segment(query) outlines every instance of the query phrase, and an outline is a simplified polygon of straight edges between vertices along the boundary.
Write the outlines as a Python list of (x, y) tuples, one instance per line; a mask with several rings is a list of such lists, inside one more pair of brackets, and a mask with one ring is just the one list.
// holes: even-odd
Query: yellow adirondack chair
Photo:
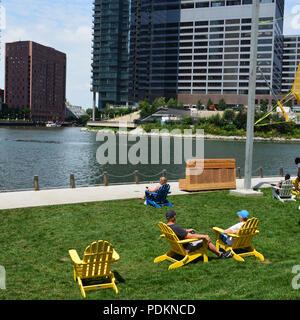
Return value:
[[(92, 290), (109, 288), (113, 288), (116, 293), (118, 293), (117, 287), (115, 283), (115, 278), (113, 272), (111, 272), (111, 263), (118, 261), (120, 257), (111, 244), (107, 241), (99, 240), (98, 242), (94, 242), (85, 249), (82, 261), (79, 257), (76, 250), (69, 250), (69, 254), (74, 268), (74, 282), (78, 281), (82, 296), (86, 298), (85, 291)], [(106, 279), (110, 279), (109, 283), (98, 283), (91, 285), (84, 285), (83, 283), (85, 279), (95, 279), (97, 278)]]
[[(184, 249), (183, 244), (187, 244), (187, 243), (195, 241), (200, 239), (191, 239), (179, 240), (174, 231), (170, 228), (163, 222), (159, 222), (158, 225), (162, 233), (161, 238), (164, 238), (169, 241), (172, 249), (165, 254), (155, 258), (153, 263), (157, 263), (161, 261), (167, 260), (173, 262), (168, 269), (169, 270), (180, 267), (196, 259), (201, 256), (203, 256), (203, 261), (208, 263), (207, 250), (207, 244), (204, 240), (202, 247), (196, 250), (189, 253)], [(184, 256), (181, 260), (177, 260), (173, 257), (176, 255)]]
[[(216, 238), (216, 246), (218, 250), (222, 248), (226, 251), (230, 249), (232, 250), (233, 258), (239, 261), (244, 261), (243, 256), (250, 256), (254, 255), (262, 261), (264, 261), (264, 258), (262, 254), (256, 251), (252, 244), (251, 244), (253, 236), (259, 234), (259, 232), (257, 229), (259, 220), (253, 217), (253, 218), (247, 220), (242, 226), (239, 230), (237, 234), (227, 234), (228, 236), (233, 238), (233, 242), (231, 246), (223, 242), (220, 238), (220, 233), (222, 233), (225, 231), (223, 229), (216, 227), (213, 228)], [(244, 249), (248, 252), (238, 253), (234, 252), (239, 249)]]

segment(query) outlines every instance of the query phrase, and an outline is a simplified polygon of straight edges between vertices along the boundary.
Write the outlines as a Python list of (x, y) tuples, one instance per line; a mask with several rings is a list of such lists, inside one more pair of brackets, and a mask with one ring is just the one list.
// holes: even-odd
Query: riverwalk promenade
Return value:
[[(77, 203), (105, 201), (110, 200), (131, 199), (138, 198), (145, 193), (144, 192), (146, 186), (151, 186), (148, 184), (128, 184), (124, 185), (112, 185), (106, 186), (84, 187), (57, 189), (33, 191), (0, 192), (0, 209), (13, 209), (34, 207), (55, 205), (72, 204)], [(276, 183), (284, 178), (280, 177), (267, 177), (265, 178), (252, 178), (252, 188), (263, 188), (270, 187), (270, 183)], [(170, 185), (171, 195), (193, 194), (192, 193), (179, 190), (178, 182), (169, 182)], [(236, 190), (243, 189), (244, 183), (244, 179), (236, 179)]]

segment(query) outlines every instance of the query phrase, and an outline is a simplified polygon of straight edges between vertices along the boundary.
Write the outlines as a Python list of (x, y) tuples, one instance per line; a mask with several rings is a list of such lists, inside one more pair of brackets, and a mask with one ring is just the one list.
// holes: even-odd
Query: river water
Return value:
[[(177, 180), (185, 177), (185, 163), (179, 164), (162, 164), (149, 165), (144, 164), (132, 165), (112, 164), (100, 165), (97, 160), (96, 153), (102, 142), (96, 141), (96, 134), (92, 132), (83, 132), (78, 128), (44, 128), (0, 127), (0, 191), (34, 189), (33, 176), (38, 175), (41, 189), (63, 187), (69, 186), (70, 174), (75, 174), (76, 186), (89, 186), (103, 184), (103, 172), (108, 171), (109, 183), (133, 183), (135, 178), (134, 171), (138, 169), (140, 182), (156, 182), (161, 175), (163, 169), (167, 169), (167, 176), (169, 180)], [(253, 176), (259, 176), (259, 167), (263, 168), (264, 176), (279, 176), (280, 167), (284, 167), (284, 172), (295, 176), (297, 171), (294, 161), (295, 157), (300, 156), (300, 144), (294, 143), (255, 142), (253, 156)], [(236, 167), (240, 167), (243, 176), (245, 156), (245, 141), (234, 141), (204, 140), (204, 152), (205, 158), (236, 158)], [(128, 148), (136, 142), (131, 142)], [(173, 150), (171, 146), (171, 160)]]

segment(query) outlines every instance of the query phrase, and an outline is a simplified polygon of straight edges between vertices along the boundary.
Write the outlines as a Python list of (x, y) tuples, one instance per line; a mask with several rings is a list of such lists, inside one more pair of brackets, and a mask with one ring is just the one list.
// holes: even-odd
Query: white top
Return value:
[(237, 233), (241, 227), (245, 222), (240, 222), (234, 225), (229, 228), (230, 229), (234, 232), (232, 233)]
[(298, 162), (297, 167), (300, 168), (300, 163), (299, 164)]

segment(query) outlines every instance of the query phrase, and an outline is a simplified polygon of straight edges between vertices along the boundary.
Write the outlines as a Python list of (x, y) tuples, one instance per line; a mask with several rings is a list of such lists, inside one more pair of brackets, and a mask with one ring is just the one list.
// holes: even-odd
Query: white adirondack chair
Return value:
[(295, 197), (297, 196), (292, 194), (293, 184), (292, 180), (287, 180), (282, 183), (281, 187), (272, 186), (272, 196), (282, 202), (289, 200), (296, 201)]

